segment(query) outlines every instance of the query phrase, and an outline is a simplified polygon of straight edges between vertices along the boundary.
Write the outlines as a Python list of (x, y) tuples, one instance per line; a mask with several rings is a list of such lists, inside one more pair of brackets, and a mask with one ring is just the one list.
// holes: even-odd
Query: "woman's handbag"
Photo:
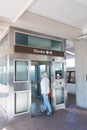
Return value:
[(53, 96), (53, 93), (51, 87), (50, 89), (49, 96)]

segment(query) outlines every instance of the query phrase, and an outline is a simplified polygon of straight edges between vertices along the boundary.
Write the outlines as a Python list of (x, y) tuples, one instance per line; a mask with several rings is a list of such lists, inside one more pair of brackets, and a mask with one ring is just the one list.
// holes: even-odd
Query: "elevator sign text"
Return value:
[(41, 50), (37, 49), (33, 49), (33, 53), (41, 54), (48, 55), (52, 55), (53, 54), (52, 51), (47, 50), (43, 50), (39, 49)]

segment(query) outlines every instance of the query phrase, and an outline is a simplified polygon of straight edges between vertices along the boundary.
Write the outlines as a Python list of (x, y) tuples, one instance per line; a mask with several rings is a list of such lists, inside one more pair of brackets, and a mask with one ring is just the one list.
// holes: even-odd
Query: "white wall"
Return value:
[(76, 42), (75, 47), (76, 53), (75, 51), (76, 55), (76, 98), (77, 106), (78, 106), (82, 107), (87, 108), (87, 81), (86, 77), (87, 73), (87, 40), (80, 40)]
[(67, 93), (72, 94), (76, 94), (76, 84), (67, 83), (66, 90), (67, 88)]

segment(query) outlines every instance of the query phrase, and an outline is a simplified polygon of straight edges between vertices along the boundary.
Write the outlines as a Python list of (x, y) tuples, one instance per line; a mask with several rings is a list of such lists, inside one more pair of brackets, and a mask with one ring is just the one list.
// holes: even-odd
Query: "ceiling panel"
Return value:
[(28, 0), (0, 0), (0, 17), (3, 17), (11, 19), (15, 17), (20, 11), (22, 9), (23, 9), (24, 6)]
[(65, 21), (63, 22), (79, 28), (82, 28), (84, 24), (85, 25), (87, 22), (87, 16), (86, 11), (87, 13), (87, 8), (83, 5), (77, 2), (75, 5), (68, 9), (63, 13), (61, 14), (63, 15), (59, 15), (55, 18), (58, 19), (61, 21)]
[(77, 0), (77, 1), (86, 6), (87, 6), (87, 0)]
[[(33, 0), (0, 0), (0, 34), (2, 34), (6, 29), (7, 27), (11, 26), (12, 23), (15, 23), (26, 10), (32, 3), (33, 2), (35, 1)], [(3, 25), (3, 30), (2, 28)], [(1, 38), (1, 35), (0, 36)]]
[(54, 19), (54, 20), (58, 21), (74, 26), (82, 29), (83, 25), (87, 23), (87, 13), (86, 15), (87, 10), (87, 6), (85, 6), (85, 3), (87, 3), (87, 1), (83, 0), (84, 1), (80, 0), (54, 0), (53, 1), (47, 0), (38, 0), (34, 2), (28, 9), (30, 11), (34, 13), (36, 13), (43, 16)]
[(47, 16), (45, 15), (50, 16), (54, 15), (54, 16), (64, 12), (65, 10), (69, 8), (74, 4), (75, 4), (76, 1), (74, 0), (60, 0), (62, 1), (58, 0), (52, 0), (54, 1), (46, 0), (38, 0), (34, 2), (28, 9), (28, 10), (42, 15)]

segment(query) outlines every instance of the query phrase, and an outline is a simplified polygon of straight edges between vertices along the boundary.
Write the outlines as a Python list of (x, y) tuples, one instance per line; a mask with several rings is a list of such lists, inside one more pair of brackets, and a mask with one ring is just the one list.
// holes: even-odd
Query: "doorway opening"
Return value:
[(30, 77), (31, 83), (31, 115), (34, 116), (41, 114), (41, 110), (43, 106), (43, 102), (41, 92), (40, 85), (41, 77), (41, 73), (44, 71), (46, 71), (48, 75), (48, 77), (50, 81), (51, 84), (51, 72), (50, 74), (51, 70), (50, 63), (49, 62), (41, 61), (32, 61), (31, 64), (31, 73)]

